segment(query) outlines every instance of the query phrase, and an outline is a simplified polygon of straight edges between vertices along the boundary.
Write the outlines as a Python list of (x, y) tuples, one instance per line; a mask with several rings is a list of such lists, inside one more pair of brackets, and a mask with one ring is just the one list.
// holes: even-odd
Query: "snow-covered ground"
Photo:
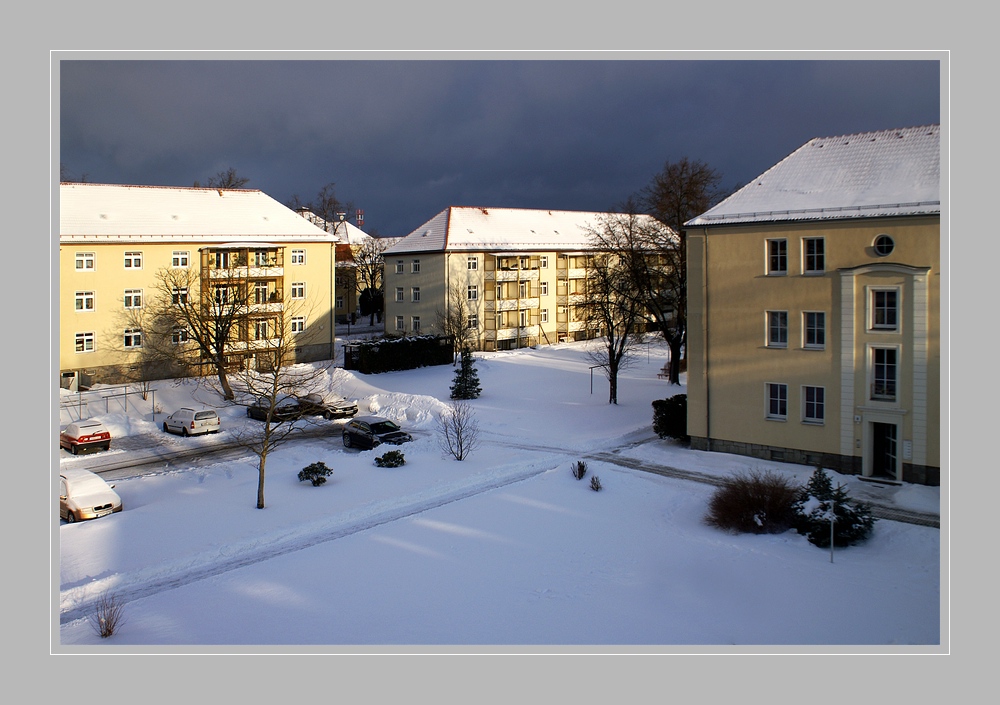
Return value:
[[(449, 365), (367, 376), (333, 367), (325, 376), (326, 389), (358, 400), (363, 410), (393, 418), (416, 437), (401, 449), (407, 462), (402, 468), (378, 468), (372, 461), (388, 449), (345, 450), (338, 421), (322, 422), (327, 432), (284, 445), (268, 457), (264, 509), (256, 509), (256, 459), (244, 450), (171, 458), (171, 451), (224, 445), (247, 419), (242, 407), (228, 406), (193, 380), (156, 382), (155, 405), (130, 396), (127, 413), (118, 401), (92, 403), (86, 413), (106, 422), (115, 438), (111, 451), (75, 457), (59, 450), (56, 465), (106, 468), (124, 502), (124, 512), (89, 522), (57, 525), (58, 607), (52, 621), (55, 651), (162, 650), (185, 653), (223, 646), (231, 653), (300, 647), (325, 653), (364, 650), (456, 652), (536, 649), (657, 652), (771, 647), (856, 653), (888, 646), (942, 653), (941, 530), (880, 519), (869, 542), (830, 554), (797, 535), (730, 535), (702, 523), (713, 486), (636, 470), (595, 455), (612, 450), (619, 457), (721, 476), (748, 469), (772, 469), (804, 481), (813, 468), (689, 450), (651, 433), (652, 401), (686, 391), (656, 377), (667, 352), (655, 339), (620, 376), (619, 405), (607, 404), (607, 382), (587, 355), (587, 344), (569, 344), (476, 356), (483, 395), (473, 402), (482, 446), (461, 463), (440, 450), (436, 425), (448, 402), (455, 368)], [(832, 473), (855, 497), (936, 514), (940, 508), (940, 489), (920, 486), (881, 487)], [(193, 402), (218, 407), (224, 430), (215, 437), (185, 438), (164, 434), (158, 425), (168, 412)], [(113, 593), (124, 604), (125, 624), (109, 639), (98, 638), (88, 621), (94, 598)], [(297, 471), (319, 460), (335, 471), (321, 488), (297, 480)], [(570, 474), (576, 460), (586, 460), (589, 472), (581, 482)], [(153, 457), (157, 464), (127, 468), (134, 461)], [(595, 493), (588, 482), (596, 474), (604, 489)], [(78, 411), (61, 411), (64, 426)]]

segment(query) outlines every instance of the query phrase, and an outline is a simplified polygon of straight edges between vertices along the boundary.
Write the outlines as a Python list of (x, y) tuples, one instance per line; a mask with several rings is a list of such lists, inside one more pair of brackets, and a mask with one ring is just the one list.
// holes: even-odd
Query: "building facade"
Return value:
[(688, 430), (695, 448), (819, 466), (888, 482), (940, 483), (940, 146), (939, 125), (814, 139), (714, 208), (686, 223), (688, 262)]
[[(334, 353), (335, 247), (340, 237), (324, 231), (258, 190), (64, 183), (60, 185), (59, 277), (59, 362), (62, 387), (73, 388), (129, 380), (143, 357), (149, 331), (143, 329), (150, 310), (164, 297), (174, 297), (174, 304), (197, 296), (206, 306), (239, 297), (246, 305), (229, 347), (232, 365), (253, 365), (255, 348), (263, 348), (279, 329), (292, 331), (296, 362), (331, 359)], [(186, 330), (170, 330), (171, 343), (199, 358)], [(165, 274), (175, 282), (191, 282), (164, 291)]]
[(491, 351), (594, 338), (602, 331), (588, 320), (581, 305), (586, 289), (589, 259), (592, 255), (591, 230), (599, 227), (604, 213), (503, 208), (449, 207), (384, 251), (385, 330), (388, 335), (445, 334), (443, 318), (461, 309), (472, 349)]

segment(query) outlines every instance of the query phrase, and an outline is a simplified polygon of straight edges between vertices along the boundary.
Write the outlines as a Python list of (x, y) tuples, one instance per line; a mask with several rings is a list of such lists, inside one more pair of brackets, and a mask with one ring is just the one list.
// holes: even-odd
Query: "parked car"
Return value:
[(344, 447), (373, 448), (383, 443), (397, 445), (414, 440), (412, 436), (403, 430), (393, 421), (380, 417), (368, 416), (354, 418), (344, 426), (343, 435)]
[(70, 424), (60, 433), (59, 442), (61, 448), (65, 448), (75, 455), (84, 450), (95, 448), (109, 450), (111, 445), (111, 434), (101, 421), (94, 419), (84, 419)]
[(357, 401), (349, 401), (342, 397), (336, 396), (324, 396), (315, 392), (298, 398), (299, 403), (303, 414), (321, 416), (328, 419), (354, 417), (358, 411)]
[(98, 475), (85, 469), (73, 468), (62, 470), (60, 474), (60, 518), (65, 519), (68, 523), (95, 518), (122, 511), (123, 507), (121, 498), (114, 490), (115, 485), (110, 485)]
[[(303, 413), (296, 397), (286, 396), (277, 400), (272, 415), (272, 422), (280, 422), (299, 419)], [(266, 420), (268, 412), (270, 408), (270, 399), (261, 397), (255, 403), (247, 407), (247, 416), (253, 419), (262, 421)]]
[(221, 421), (216, 411), (209, 409), (197, 409), (185, 407), (174, 412), (163, 421), (163, 431), (177, 433), (185, 436), (219, 432), (221, 425)]

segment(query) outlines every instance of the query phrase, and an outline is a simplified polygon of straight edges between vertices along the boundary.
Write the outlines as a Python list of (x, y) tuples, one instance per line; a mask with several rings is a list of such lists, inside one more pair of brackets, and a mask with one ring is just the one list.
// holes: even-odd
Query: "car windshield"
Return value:
[(372, 429), (374, 433), (379, 434), (387, 433), (400, 430), (400, 427), (393, 422), (388, 420), (387, 420), (372, 424)]

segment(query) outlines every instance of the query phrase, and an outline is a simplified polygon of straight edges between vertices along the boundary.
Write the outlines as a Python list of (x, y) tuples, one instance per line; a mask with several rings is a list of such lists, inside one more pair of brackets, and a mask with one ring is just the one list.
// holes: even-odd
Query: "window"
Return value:
[(175, 268), (185, 268), (189, 267), (189, 251), (173, 251), (171, 261), (171, 266)]
[(230, 267), (235, 258), (231, 257), (232, 253), (224, 250), (214, 252), (215, 260), (215, 269), (226, 269)]
[(400, 315), (395, 317), (395, 329), (398, 331), (403, 331), (405, 328), (404, 317)]
[(125, 252), (124, 257), (124, 267), (127, 269), (142, 269), (142, 252), (132, 251), (134, 252)]
[(404, 260), (397, 260), (395, 264), (395, 273), (400, 274), (404, 272)]
[(342, 294), (335, 297), (335, 309), (343, 309), (345, 305), (345, 300)]
[(420, 287), (412, 287), (411, 292), (411, 302), (420, 302)]
[(768, 403), (767, 417), (770, 419), (783, 420), (787, 418), (787, 385), (779, 383), (767, 383)]
[(142, 347), (142, 334), (140, 329), (136, 328), (129, 328), (124, 330), (124, 337), (123, 335), (124, 347), (127, 349), (137, 349)]
[(544, 296), (548, 295), (548, 282), (541, 282), (540, 285), (540, 295)]
[(825, 347), (825, 312), (803, 312), (803, 346), (806, 348), (817, 349), (821, 349)]
[(897, 350), (893, 348), (874, 348), (872, 352), (872, 383), (871, 398), (876, 400), (893, 401), (896, 397), (897, 361)]
[(296, 265), (301, 265), (305, 264), (306, 260), (306, 251), (303, 249), (292, 249), (291, 252), (291, 264)]
[(75, 256), (75, 269), (78, 271), (93, 271), (95, 268), (95, 254), (91, 252), (78, 252)]
[(172, 329), (171, 336), (171, 340), (172, 344), (182, 344), (188, 342), (188, 332), (186, 328), (180, 327)]
[(469, 285), (467, 288), (467, 300), (471, 302), (474, 301), (478, 301), (478, 285)]
[(881, 256), (886, 256), (892, 253), (894, 246), (894, 241), (888, 234), (879, 234), (872, 245), (876, 255)]
[(75, 294), (75, 311), (93, 311), (95, 308), (95, 296), (93, 291), (77, 291)]
[(518, 287), (519, 294), (519, 298), (527, 298), (527, 282), (521, 281), (523, 282), (519, 282), (519, 289)]
[(305, 294), (306, 286), (304, 282), (293, 282), (291, 285), (291, 295), (292, 299), (305, 299)]
[(767, 272), (770, 275), (782, 275), (787, 273), (787, 241), (784, 239), (767, 240), (768, 253)]
[(172, 292), (172, 304), (177, 306), (186, 305), (188, 302), (188, 287), (173, 287)]
[(397, 287), (395, 290), (395, 301), (400, 302), (404, 301), (404, 287)]
[(268, 284), (265, 282), (254, 282), (253, 286), (254, 304), (266, 304), (268, 300)]
[(475, 256), (467, 256), (467, 270), (478, 270), (478, 258)]
[(268, 320), (259, 320), (254, 322), (253, 327), (253, 334), (254, 340), (267, 340), (269, 337), (270, 326)]
[(411, 319), (411, 329), (414, 333), (418, 333), (420, 330), (420, 316), (413, 316)]
[(305, 316), (296, 316), (291, 318), (291, 332), (296, 334), (305, 332)]
[(896, 331), (898, 326), (898, 289), (872, 289), (871, 294), (871, 330)]
[(539, 259), (539, 268), (544, 269), (548, 268), (548, 257), (546, 256), (540, 256)]
[(225, 305), (229, 303), (231, 296), (229, 287), (225, 286), (215, 286), (215, 303), (218, 305)]
[(767, 311), (767, 347), (786, 348), (787, 346), (788, 324), (787, 315), (787, 311)]
[(468, 316), (467, 323), (467, 329), (472, 330), (477, 330), (479, 326), (478, 314), (473, 314)]
[(90, 332), (75, 333), (75, 352), (91, 352), (95, 350), (95, 333)]
[(825, 247), (823, 238), (805, 238), (803, 241), (803, 257), (804, 255), (803, 269), (805, 273), (821, 273), (825, 271)]
[(266, 267), (270, 265), (271, 259), (268, 251), (256, 250), (253, 254), (253, 262), (255, 267)]
[(823, 423), (825, 416), (825, 391), (824, 387), (806, 386), (803, 389), (803, 421), (807, 423)]
[(525, 270), (529, 268), (529, 259), (526, 257), (519, 257), (519, 269)]
[(137, 309), (142, 307), (142, 289), (124, 289), (124, 307), (127, 309)]
[(420, 259), (414, 259), (411, 264), (411, 273), (420, 273)]
[(540, 309), (540, 323), (546, 323), (549, 321), (548, 310), (546, 309)]
[(528, 325), (527, 311), (523, 309), (519, 311), (519, 326), (524, 327)]

